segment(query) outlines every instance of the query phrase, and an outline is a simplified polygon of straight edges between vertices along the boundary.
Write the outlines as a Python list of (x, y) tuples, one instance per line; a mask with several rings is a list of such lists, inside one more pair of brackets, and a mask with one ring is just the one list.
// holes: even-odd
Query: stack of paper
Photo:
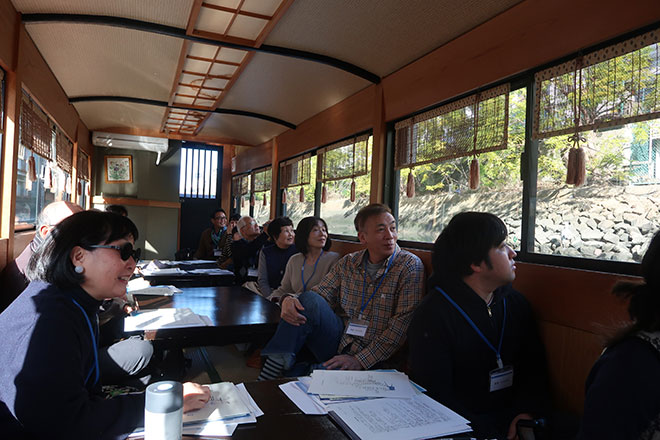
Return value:
[(209, 317), (193, 313), (190, 308), (163, 308), (154, 310), (141, 310), (134, 313), (124, 319), (124, 331), (128, 332), (177, 328), (208, 326), (213, 325)]
[(223, 275), (232, 276), (235, 274), (234, 273), (228, 270), (217, 268), (197, 268), (199, 269), (195, 269), (187, 270), (187, 272), (192, 274), (215, 275)]
[[(183, 435), (215, 437), (222, 437), (231, 436), (239, 424), (255, 423), (257, 418), (264, 414), (249, 394), (243, 384), (236, 386), (232, 383), (223, 382), (209, 385), (211, 392), (211, 398), (205, 406), (199, 410), (188, 412), (183, 415)], [(144, 428), (138, 428), (128, 438), (144, 435)]]
[(384, 439), (418, 439), (449, 435), (470, 431), (469, 421), (422, 393), (423, 389), (412, 383), (405, 374), (394, 371), (357, 371), (315, 370), (310, 378), (303, 378), (280, 386), (283, 392), (306, 414), (329, 414), (344, 430), (353, 439), (371, 440)]

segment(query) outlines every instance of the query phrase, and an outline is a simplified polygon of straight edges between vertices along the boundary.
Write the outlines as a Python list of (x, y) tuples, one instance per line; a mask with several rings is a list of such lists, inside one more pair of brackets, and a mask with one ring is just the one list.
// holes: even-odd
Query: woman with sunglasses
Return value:
[[(138, 252), (132, 248), (139, 233), (130, 219), (110, 213), (95, 211), (83, 211), (68, 217), (53, 229), (38, 252), (31, 257), (26, 273), (31, 282), (25, 290), (0, 316), (0, 366), (0, 432), (8, 438), (120, 439), (144, 423), (144, 393), (130, 394), (107, 399), (101, 393), (97, 340), (98, 336), (97, 312), (103, 299), (125, 295), (127, 283), (135, 268)], [(209, 398), (209, 388), (187, 382), (184, 386), (184, 411), (201, 408)]]
[(279, 301), (283, 295), (297, 295), (305, 291), (314, 289), (337, 261), (340, 257), (338, 253), (329, 251), (332, 242), (328, 236), (327, 225), (324, 220), (318, 217), (305, 217), (298, 224), (295, 236), (294, 243), (299, 252), (291, 257), (287, 263), (280, 287), (275, 290), (268, 298), (275, 301)]

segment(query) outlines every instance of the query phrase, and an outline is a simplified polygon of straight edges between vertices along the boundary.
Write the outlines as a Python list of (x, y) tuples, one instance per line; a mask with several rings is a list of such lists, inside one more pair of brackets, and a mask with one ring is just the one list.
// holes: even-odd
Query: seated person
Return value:
[(111, 212), (125, 217), (128, 216), (128, 212), (126, 208), (122, 205), (116, 204), (110, 204), (112, 205), (107, 205), (105, 209), (106, 212)]
[(398, 247), (396, 222), (387, 205), (372, 204), (360, 209), (354, 221), (359, 240), (367, 249), (345, 255), (322, 280), (315, 291), (306, 291), (296, 297), (286, 295), (282, 300), (281, 320), (274, 336), (262, 351), (267, 358), (258, 380), (273, 379), (285, 372), (289, 375), (307, 374), (309, 369), (300, 364), (291, 370), (301, 349), (306, 346), (322, 366), (328, 369), (361, 370), (379, 366), (393, 355), (403, 344), (412, 313), (421, 299), (423, 268), (420, 258)]
[(211, 226), (202, 232), (198, 246), (194, 256), (195, 259), (204, 260), (215, 260), (221, 256), (222, 249), (229, 238), (227, 231), (227, 217), (225, 211), (221, 208), (213, 211), (210, 216)]
[(227, 229), (231, 236), (226, 240), (224, 247), (222, 248), (221, 255), (218, 259), (217, 262), (220, 268), (224, 269), (233, 270), (233, 262), (231, 248), (232, 250), (232, 243), (240, 238), (237, 234), (237, 228), (236, 228), (238, 221), (240, 218), (240, 214), (235, 213), (230, 216), (229, 224)]
[[(100, 371), (96, 341), (98, 336), (97, 315), (99, 306), (104, 299), (123, 296), (136, 264), (133, 245), (138, 236), (136, 227), (128, 218), (101, 211), (83, 211), (72, 215), (55, 226), (38, 251), (30, 259), (26, 272), (31, 282), (23, 292), (0, 316), (0, 366), (0, 430), (5, 438), (22, 438), (121, 439), (144, 423), (144, 393), (128, 394), (108, 399), (100, 393)], [(201, 408), (210, 397), (209, 388), (187, 382), (184, 386), (184, 411)]]
[(248, 277), (248, 270), (252, 268), (256, 269), (258, 260), (258, 253), (268, 240), (268, 235), (261, 231), (256, 221), (251, 216), (244, 216), (238, 220), (237, 227), (240, 239), (232, 242), (232, 256), (234, 264), (234, 268), (235, 282), (240, 285), (247, 281)]
[(433, 274), (429, 280), (429, 292), (423, 299), (414, 315), (408, 332), (410, 378), (428, 390), (428, 395), (467, 418), (477, 436), (513, 439), (516, 435), (516, 424), (519, 419), (530, 419), (545, 412), (548, 395), (545, 354), (529, 304), (523, 295), (513, 289), (510, 284), (515, 278), (515, 253), (505, 242), (507, 231), (503, 222), (491, 213), (465, 212), (454, 216), (435, 242), (432, 257)]
[[(307, 290), (314, 290), (323, 278), (336, 263), (340, 257), (338, 253), (329, 251), (332, 242), (328, 236), (327, 226), (324, 220), (318, 217), (305, 217), (298, 224), (295, 237), (295, 245), (299, 252), (291, 257), (287, 263), (280, 287), (273, 291), (268, 299), (277, 300), (287, 293), (295, 296)], [(304, 271), (307, 266), (307, 275)]]
[(660, 439), (660, 351), (660, 233), (655, 234), (641, 263), (642, 283), (619, 282), (613, 289), (614, 295), (629, 299), (628, 311), (632, 322), (607, 343), (607, 347), (593, 367), (586, 381), (586, 395), (583, 418), (579, 436), (579, 440), (604, 439)]
[[(99, 362), (102, 370), (101, 381), (103, 385), (130, 385), (141, 389), (149, 378), (147, 369), (153, 354), (153, 347), (150, 341), (143, 340), (139, 335), (119, 341), (115, 341), (117, 334), (117, 325), (123, 326), (123, 319), (103, 320), (104, 313), (100, 313), (101, 321), (99, 344)], [(16, 298), (28, 285), (28, 281), (25, 275), (25, 269), (30, 259), (49, 234), (53, 227), (72, 214), (82, 211), (81, 206), (65, 201), (58, 201), (47, 205), (38, 216), (36, 233), (33, 239), (16, 260), (11, 263), (4, 270), (2, 280), (3, 294), (12, 299)], [(125, 315), (120, 306), (117, 311), (117, 304), (123, 303), (119, 298), (102, 302), (101, 311), (112, 308), (107, 314), (110, 318), (115, 315)]]
[(257, 284), (259, 292), (262, 296), (267, 297), (271, 295), (273, 289), (277, 289), (280, 285), (284, 274), (287, 263), (292, 255), (298, 252), (294, 243), (295, 234), (292, 221), (287, 217), (278, 217), (269, 224), (267, 230), (269, 237), (274, 243), (263, 247), (259, 255)]

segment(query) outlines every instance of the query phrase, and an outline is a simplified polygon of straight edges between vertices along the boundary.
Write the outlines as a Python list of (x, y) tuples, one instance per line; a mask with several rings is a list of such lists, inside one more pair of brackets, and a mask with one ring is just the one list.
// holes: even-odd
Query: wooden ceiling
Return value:
[(520, 2), (516, 0), (270, 0), (51, 0), (12, 0), (16, 9), (22, 13), (26, 29), (82, 118), (90, 130), (126, 132), (243, 145), (258, 145), (291, 128)]

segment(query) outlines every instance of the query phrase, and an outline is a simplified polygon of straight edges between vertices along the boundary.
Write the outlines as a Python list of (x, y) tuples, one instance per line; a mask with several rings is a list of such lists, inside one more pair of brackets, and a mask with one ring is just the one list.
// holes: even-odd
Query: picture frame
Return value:
[(104, 157), (105, 167), (105, 183), (132, 183), (132, 155), (112, 155)]

